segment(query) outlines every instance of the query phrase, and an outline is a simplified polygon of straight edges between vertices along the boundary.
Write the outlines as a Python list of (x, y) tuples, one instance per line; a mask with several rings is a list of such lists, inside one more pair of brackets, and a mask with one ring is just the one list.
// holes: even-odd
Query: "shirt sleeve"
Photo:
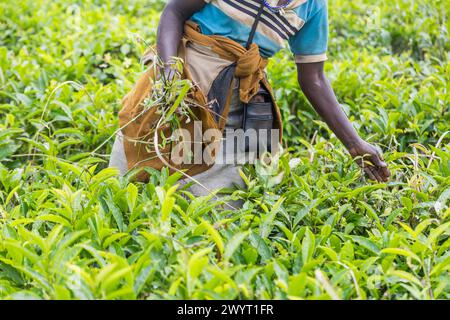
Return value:
[(289, 43), (292, 53), (294, 54), (296, 63), (308, 63), (321, 62), (327, 60), (327, 55), (326, 55), (328, 39), (328, 14), (327, 5), (325, 4), (307, 20), (303, 27), (292, 37), (289, 39)]

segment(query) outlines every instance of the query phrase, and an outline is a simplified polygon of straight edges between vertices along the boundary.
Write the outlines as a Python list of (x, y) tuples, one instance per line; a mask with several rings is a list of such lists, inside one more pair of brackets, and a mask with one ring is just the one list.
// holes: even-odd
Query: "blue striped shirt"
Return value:
[[(285, 9), (278, 12), (274, 12), (265, 7), (253, 41), (260, 46), (261, 55), (267, 58), (274, 55), (288, 43), (297, 63), (321, 62), (327, 59), (328, 24), (327, 5), (327, 0), (293, 0)], [(243, 45), (246, 43), (255, 17), (262, 0), (203, 0), (207, 3), (203, 9), (192, 16), (191, 20), (198, 24), (203, 34), (225, 36)], [(275, 5), (279, 0), (267, 0)]]

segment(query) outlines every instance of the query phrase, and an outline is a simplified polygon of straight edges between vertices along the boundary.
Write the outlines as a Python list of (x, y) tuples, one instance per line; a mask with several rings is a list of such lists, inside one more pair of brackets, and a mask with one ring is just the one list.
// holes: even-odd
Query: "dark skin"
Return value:
[[(380, 152), (372, 145), (363, 140), (358, 134), (339, 104), (332, 88), (324, 72), (324, 62), (316, 63), (297, 63), (298, 81), (303, 92), (313, 107), (348, 150), (351, 156), (354, 158), (370, 179), (380, 182), (386, 182), (390, 176), (390, 172)], [(201, 10), (207, 4), (202, 0), (171, 0), (166, 6), (162, 14), (158, 28), (157, 47), (158, 53), (160, 57), (165, 64), (164, 72), (168, 78), (172, 78), (174, 74), (170, 67), (171, 58), (177, 56), (178, 45), (182, 37), (183, 33), (184, 23), (196, 12)], [(285, 4), (287, 0), (280, 0), (279, 5)]]

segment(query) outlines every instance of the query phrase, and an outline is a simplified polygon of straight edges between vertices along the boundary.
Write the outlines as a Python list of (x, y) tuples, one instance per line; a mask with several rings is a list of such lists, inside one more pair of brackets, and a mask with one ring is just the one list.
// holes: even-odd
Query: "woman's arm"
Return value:
[(177, 56), (179, 43), (183, 35), (184, 23), (196, 12), (202, 9), (205, 4), (204, 0), (170, 0), (163, 11), (160, 20), (158, 27), (157, 42), (157, 48), (158, 54), (165, 64), (169, 64), (171, 58)]
[(323, 69), (324, 63), (321, 62), (317, 63), (309, 63), (297, 64), (298, 76), (298, 80), (302, 90), (307, 98), (321, 117), (323, 118), (330, 128), (347, 148), (352, 157), (366, 157), (374, 166), (369, 166), (358, 159), (358, 163), (364, 170), (371, 179), (379, 181), (387, 181), (390, 175), (388, 168), (381, 155), (376, 148), (363, 140), (360, 137), (341, 108), (329, 83), (324, 73)]

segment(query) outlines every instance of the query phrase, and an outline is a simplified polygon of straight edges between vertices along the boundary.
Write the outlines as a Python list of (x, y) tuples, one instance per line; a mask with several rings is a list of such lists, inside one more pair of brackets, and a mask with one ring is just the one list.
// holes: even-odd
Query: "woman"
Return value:
[[(173, 57), (180, 56), (181, 52), (185, 61), (188, 78), (194, 82), (206, 99), (226, 106), (212, 109), (221, 111), (216, 125), (228, 140), (228, 129), (242, 129), (243, 118), (246, 114), (245, 106), (257, 102), (262, 103), (273, 100), (273, 94), (265, 76), (266, 59), (276, 54), (287, 41), (294, 57), (297, 68), (299, 85), (314, 108), (362, 167), (370, 179), (380, 181), (387, 181), (390, 175), (388, 168), (376, 148), (363, 140), (358, 134), (339, 105), (334, 93), (324, 73), (324, 63), (327, 59), (326, 53), (328, 31), (327, 4), (325, 0), (170, 0), (163, 12), (158, 29), (157, 52), (164, 64), (162, 72), (166, 78), (172, 79), (176, 73), (173, 67)], [(243, 183), (238, 172), (240, 162), (229, 163), (218, 156), (214, 165), (193, 172), (200, 173), (194, 176), (196, 183), (191, 189), (194, 194), (202, 195), (211, 190)], [(128, 169), (143, 161), (132, 160), (138, 152), (134, 149), (137, 144), (117, 139), (111, 161), (112, 166), (121, 166), (125, 163), (124, 144), (128, 163)], [(121, 113), (121, 126), (131, 121), (130, 107), (125, 106)], [(279, 111), (275, 104), (273, 129), (282, 129)], [(242, 154), (243, 150), (227, 149), (223, 143), (220, 154)], [(220, 88), (231, 88), (229, 98), (220, 95)], [(134, 134), (126, 128), (124, 135), (129, 137)]]

